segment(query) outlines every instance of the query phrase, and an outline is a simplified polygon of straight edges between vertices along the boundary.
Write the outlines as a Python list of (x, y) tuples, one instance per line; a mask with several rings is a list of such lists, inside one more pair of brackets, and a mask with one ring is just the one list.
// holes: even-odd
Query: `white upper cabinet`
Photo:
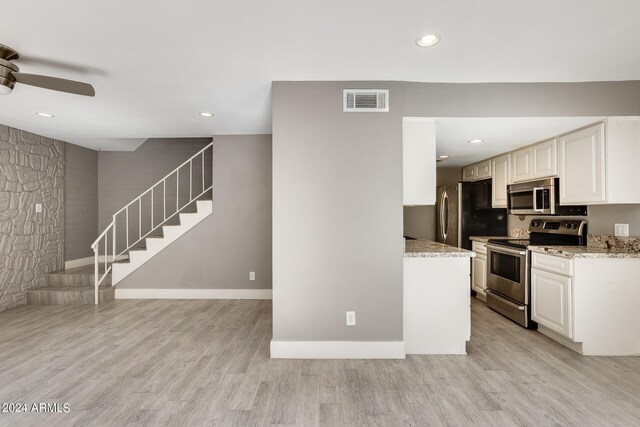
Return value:
[(436, 138), (435, 121), (431, 119), (418, 117), (403, 117), (403, 205), (435, 205), (436, 197)]
[(477, 168), (475, 164), (474, 165), (470, 165), (463, 168), (463, 181), (472, 181), (476, 179), (477, 172)]
[(507, 207), (506, 187), (508, 184), (550, 177), (559, 177), (560, 187), (560, 205), (616, 204), (640, 204), (640, 185), (637, 185), (640, 160), (640, 117), (612, 117), (588, 127), (498, 156), (492, 159), (463, 167), (463, 181), (472, 181), (491, 177), (493, 182), (492, 207)]
[(492, 208), (507, 208), (507, 186), (510, 182), (510, 154), (506, 154), (497, 157), (491, 160), (492, 168)]
[(553, 139), (539, 143), (531, 147), (532, 149), (532, 156), (533, 166), (532, 168), (533, 178), (541, 178), (555, 176), (558, 174), (557, 161), (557, 139), (553, 137)]
[(633, 204), (640, 203), (640, 187), (637, 183), (638, 174), (637, 170), (640, 163), (640, 117), (616, 117), (560, 137), (559, 144), (560, 204)]
[(557, 163), (557, 140), (556, 138), (517, 150), (511, 153), (511, 182), (518, 182), (541, 178), (557, 176), (558, 172)]
[(601, 123), (560, 137), (560, 147), (559, 151), (560, 165), (560, 200), (562, 204), (581, 204), (606, 202), (605, 175), (605, 142), (604, 138), (605, 124)]
[(492, 178), (491, 160), (486, 160), (475, 164), (469, 165), (463, 168), (463, 181), (472, 181)]
[(527, 147), (510, 153), (511, 159), (511, 182), (515, 183), (516, 182), (531, 180), (533, 178), (532, 163), (532, 147)]
[(487, 179), (492, 177), (491, 172), (491, 160), (487, 160), (476, 164), (476, 179), (480, 180), (481, 179)]

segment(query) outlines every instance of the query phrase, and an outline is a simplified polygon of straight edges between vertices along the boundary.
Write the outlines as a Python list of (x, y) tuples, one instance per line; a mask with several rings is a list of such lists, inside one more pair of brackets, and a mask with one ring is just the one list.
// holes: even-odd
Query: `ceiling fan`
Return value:
[(95, 96), (95, 89), (90, 85), (85, 83), (47, 76), (21, 73), (18, 67), (12, 61), (18, 60), (20, 56), (15, 50), (7, 46), (0, 44), (0, 95), (6, 95), (11, 93), (16, 83), (39, 87), (56, 91), (91, 97)]

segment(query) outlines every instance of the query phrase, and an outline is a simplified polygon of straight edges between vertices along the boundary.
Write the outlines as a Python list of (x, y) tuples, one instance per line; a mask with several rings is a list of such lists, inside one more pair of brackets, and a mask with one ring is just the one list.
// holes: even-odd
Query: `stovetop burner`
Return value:
[(489, 239), (487, 243), (491, 243), (495, 245), (499, 245), (525, 249), (531, 244), (529, 239)]

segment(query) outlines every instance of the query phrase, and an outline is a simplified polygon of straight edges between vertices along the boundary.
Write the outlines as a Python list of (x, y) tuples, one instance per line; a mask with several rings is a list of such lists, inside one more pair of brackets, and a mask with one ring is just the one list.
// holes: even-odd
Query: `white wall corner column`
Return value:
[(466, 342), (470, 340), (470, 257), (404, 257), (404, 339), (407, 354), (466, 354)]
[(402, 121), (403, 133), (403, 205), (435, 205), (436, 199), (436, 134), (435, 119), (420, 117), (403, 117)]

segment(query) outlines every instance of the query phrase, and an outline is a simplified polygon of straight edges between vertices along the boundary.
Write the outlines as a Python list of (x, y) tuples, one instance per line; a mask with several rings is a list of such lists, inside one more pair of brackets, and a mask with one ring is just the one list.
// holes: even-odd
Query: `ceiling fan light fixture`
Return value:
[(203, 117), (213, 117), (214, 114), (210, 112), (200, 112), (199, 115)]
[(43, 112), (36, 112), (35, 114), (41, 117), (51, 118), (55, 117), (54, 115), (49, 113)]
[(420, 47), (430, 47), (435, 45), (440, 41), (440, 37), (438, 35), (434, 34), (427, 34), (425, 35), (419, 36), (416, 41), (416, 44)]
[(475, 139), (469, 140), (468, 143), (473, 144), (477, 144), (482, 143), (485, 141), (482, 139), (477, 138)]

